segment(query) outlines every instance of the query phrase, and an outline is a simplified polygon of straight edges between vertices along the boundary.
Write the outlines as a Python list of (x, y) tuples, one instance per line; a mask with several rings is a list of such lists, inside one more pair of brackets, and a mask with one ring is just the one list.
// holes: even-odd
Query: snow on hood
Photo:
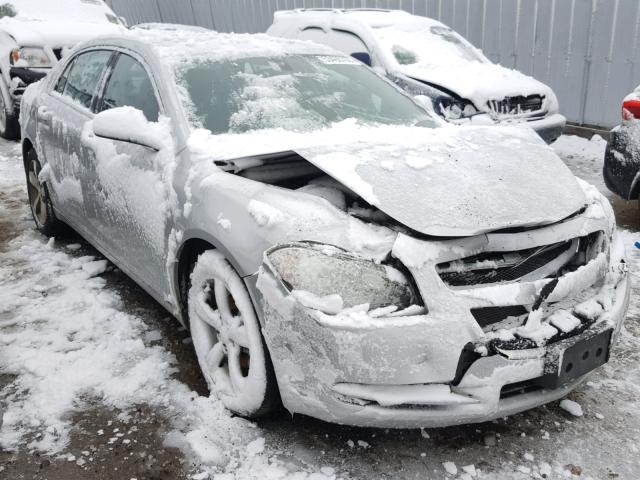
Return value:
[(477, 108), (484, 110), (489, 100), (501, 100), (506, 97), (512, 96), (540, 94), (549, 97), (552, 93), (551, 89), (543, 83), (516, 70), (509, 69), (492, 63), (470, 62), (463, 64), (457, 63), (442, 65), (425, 65), (419, 64), (399, 66), (400, 72), (414, 79), (443, 87), (474, 103)]
[(434, 128), (388, 126), (373, 128), (341, 122), (331, 128), (316, 132), (300, 133), (273, 130), (231, 135), (208, 135), (201, 130), (194, 132), (188, 144), (192, 152), (202, 154), (216, 152), (216, 158), (232, 158), (292, 150), (352, 190), (364, 199), (401, 223), (423, 234), (438, 236), (468, 236), (505, 228), (543, 225), (562, 220), (584, 207), (587, 200), (575, 177), (554, 152), (530, 129), (523, 127), (461, 127), (450, 125)]
[(122, 26), (107, 22), (101, 23), (94, 23), (75, 21), (48, 21), (32, 20), (3, 17), (0, 21), (0, 28), (12, 37), (19, 46), (37, 46), (70, 47), (80, 42), (92, 39), (98, 36), (125, 32), (127, 30)]
[(383, 137), (376, 142), (356, 142), (336, 148), (334, 145), (295, 150), (303, 157), (351, 189), (367, 201), (406, 226), (424, 234), (439, 236), (467, 236), (505, 228), (541, 225), (559, 221), (581, 209), (587, 201), (574, 176), (553, 151), (536, 138), (529, 135), (510, 137), (489, 128), (445, 128), (424, 131), (425, 142), (397, 141)]

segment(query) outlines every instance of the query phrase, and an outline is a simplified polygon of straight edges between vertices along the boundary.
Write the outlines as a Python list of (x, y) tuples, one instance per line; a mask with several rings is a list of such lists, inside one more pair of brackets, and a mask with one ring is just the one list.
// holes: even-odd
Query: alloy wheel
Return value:
[(46, 194), (44, 186), (39, 180), (40, 166), (36, 160), (31, 160), (29, 163), (27, 178), (28, 195), (31, 209), (36, 222), (40, 228), (45, 225), (47, 218), (47, 209), (45, 201), (45, 196)]
[(259, 325), (250, 296), (242, 280), (219, 252), (209, 250), (201, 256), (194, 269), (191, 279), (192, 284), (189, 293), (189, 317), (193, 342), (201, 368), (210, 388), (223, 402), (228, 409), (244, 415), (254, 415), (261, 410), (267, 397), (267, 359)]

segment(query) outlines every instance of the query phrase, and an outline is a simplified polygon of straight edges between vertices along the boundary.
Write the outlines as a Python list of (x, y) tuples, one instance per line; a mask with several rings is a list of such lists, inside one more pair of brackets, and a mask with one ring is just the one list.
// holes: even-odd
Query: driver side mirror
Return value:
[(167, 136), (166, 128), (162, 125), (156, 122), (149, 122), (142, 111), (132, 107), (125, 106), (106, 110), (97, 114), (93, 120), (93, 132), (95, 136), (111, 140), (139, 145), (153, 150), (157, 152), (163, 149), (165, 145), (162, 140)]
[(351, 54), (351, 58), (352, 57), (358, 60), (366, 65), (370, 67), (372, 66), (372, 60), (370, 54), (367, 52), (355, 52)]

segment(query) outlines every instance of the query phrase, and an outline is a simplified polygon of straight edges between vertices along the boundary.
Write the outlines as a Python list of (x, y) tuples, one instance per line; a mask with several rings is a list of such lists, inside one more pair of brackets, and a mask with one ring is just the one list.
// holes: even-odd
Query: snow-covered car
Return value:
[(640, 86), (624, 99), (622, 109), (622, 124), (611, 131), (606, 151), (603, 172), (605, 182), (609, 190), (626, 200), (640, 200)]
[(26, 86), (43, 78), (58, 61), (76, 44), (102, 34), (114, 33), (123, 27), (122, 22), (102, 0), (11, 0), (3, 2), (0, 0), (0, 136), (10, 139), (16, 139), (20, 131), (19, 122), (20, 99)]
[(268, 36), (141, 30), (85, 43), (43, 80), (27, 89), (22, 100), (22, 143), (31, 209), (38, 229), (51, 236), (62, 221), (76, 230), (189, 328), (207, 385), (231, 411), (251, 417), (270, 411), (280, 400), (289, 411), (347, 424), (405, 427), (430, 426), (486, 421), (563, 397), (607, 358), (627, 310), (629, 282), (610, 204), (591, 186), (578, 180), (534, 132), (527, 128), (486, 126), (456, 127), (427, 112), (409, 95), (356, 60), (322, 45)]
[(548, 143), (555, 141), (562, 133), (567, 120), (560, 114), (557, 98), (551, 88), (529, 76), (493, 63), (479, 50), (449, 27), (435, 20), (398, 10), (364, 9), (298, 9), (289, 11), (279, 11), (274, 14), (274, 21), (267, 33), (271, 35), (312, 41), (329, 45), (362, 61), (388, 77), (410, 93), (430, 99), (435, 111), (451, 122), (460, 123), (525, 123), (532, 128)]

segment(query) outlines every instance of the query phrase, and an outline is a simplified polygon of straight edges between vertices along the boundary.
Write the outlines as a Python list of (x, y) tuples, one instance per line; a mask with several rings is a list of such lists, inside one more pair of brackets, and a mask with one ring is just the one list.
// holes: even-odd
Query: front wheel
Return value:
[(229, 411), (251, 418), (266, 415), (279, 404), (278, 390), (268, 352), (262, 338), (259, 324), (248, 292), (241, 278), (219, 252), (211, 250), (202, 254), (198, 259), (191, 275), (191, 283), (188, 296), (189, 323), (194, 346), (201, 369), (211, 391), (215, 393)]

